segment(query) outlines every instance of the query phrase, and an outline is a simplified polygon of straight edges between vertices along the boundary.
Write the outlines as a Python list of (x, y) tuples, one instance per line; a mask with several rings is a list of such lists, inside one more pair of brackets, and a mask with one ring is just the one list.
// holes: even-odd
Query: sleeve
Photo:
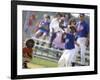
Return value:
[(78, 27), (79, 23), (78, 21), (76, 24), (76, 29)]
[(87, 28), (88, 29), (86, 30), (88, 35), (89, 31), (89, 24), (87, 22), (86, 26)]
[(77, 41), (78, 37), (79, 36), (75, 35), (75, 41)]
[(66, 34), (66, 39), (70, 38), (69, 37), (69, 34)]
[(68, 43), (70, 38), (70, 34), (66, 34), (65, 43)]
[(89, 25), (86, 21), (84, 24), (84, 28), (87, 35), (89, 32)]
[(53, 31), (53, 22), (52, 20), (49, 26), (50, 33), (54, 32)]
[(64, 34), (66, 33), (63, 33), (61, 39), (62, 42), (65, 42), (66, 35)]
[(42, 25), (42, 21), (39, 22), (39, 27), (43, 26)]

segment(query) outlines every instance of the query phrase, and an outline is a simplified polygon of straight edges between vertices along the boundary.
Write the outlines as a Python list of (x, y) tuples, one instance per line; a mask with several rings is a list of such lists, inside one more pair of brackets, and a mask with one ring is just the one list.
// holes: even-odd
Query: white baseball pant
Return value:
[(70, 49), (72, 50), (64, 50), (64, 51), (61, 57), (58, 62), (58, 66), (61, 67), (65, 67), (72, 66), (72, 61), (74, 61), (75, 53), (75, 49)]
[(85, 58), (86, 48), (86, 44), (87, 38), (85, 37), (81, 37), (77, 39), (77, 43), (79, 44), (80, 48), (81, 60), (81, 64), (85, 64)]

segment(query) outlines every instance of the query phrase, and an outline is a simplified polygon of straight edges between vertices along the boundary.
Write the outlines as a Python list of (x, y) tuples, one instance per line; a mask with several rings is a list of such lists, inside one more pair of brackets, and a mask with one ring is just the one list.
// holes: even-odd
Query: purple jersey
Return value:
[(42, 20), (40, 23), (41, 26), (40, 29), (45, 32), (45, 31), (49, 31), (49, 27), (50, 21), (46, 21)]

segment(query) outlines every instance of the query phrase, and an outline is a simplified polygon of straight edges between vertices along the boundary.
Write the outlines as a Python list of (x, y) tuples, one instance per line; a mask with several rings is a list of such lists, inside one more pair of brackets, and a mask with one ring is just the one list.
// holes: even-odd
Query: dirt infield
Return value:
[(27, 63), (28, 68), (31, 68), (29, 69), (34, 68), (43, 68), (45, 67), (40, 65), (29, 63)]

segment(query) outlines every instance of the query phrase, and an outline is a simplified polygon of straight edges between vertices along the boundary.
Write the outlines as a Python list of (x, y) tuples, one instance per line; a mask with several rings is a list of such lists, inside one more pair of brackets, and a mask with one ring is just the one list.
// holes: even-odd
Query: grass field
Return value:
[(33, 57), (32, 61), (30, 61), (32, 62), (27, 64), (29, 68), (42, 68), (45, 67), (43, 68), (48, 67), (57, 67), (57, 62), (55, 62), (45, 59), (37, 57)]

